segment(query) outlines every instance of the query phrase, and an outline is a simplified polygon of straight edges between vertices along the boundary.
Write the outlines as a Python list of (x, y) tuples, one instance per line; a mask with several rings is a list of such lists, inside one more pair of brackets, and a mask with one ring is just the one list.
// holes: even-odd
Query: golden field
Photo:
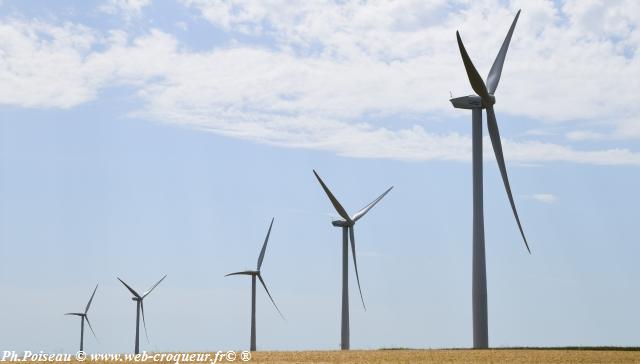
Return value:
[(369, 363), (543, 363), (547, 364), (586, 363), (640, 363), (640, 351), (608, 350), (560, 350), (501, 349), (497, 350), (376, 350), (339, 352), (341, 351), (295, 352), (261, 352), (253, 353), (250, 363), (338, 363), (342, 364)]
[[(532, 363), (557, 364), (578, 363), (582, 364), (611, 363), (640, 363), (640, 350), (596, 348), (592, 349), (504, 349), (482, 350), (456, 349), (404, 350), (359, 350), (345, 351), (253, 352), (248, 363), (274, 364), (279, 363), (337, 363), (341, 364), (372, 363), (441, 363), (445, 364), (460, 363)], [(81, 362), (74, 359), (65, 363), (74, 364), (86, 363), (97, 364), (107, 364), (126, 363), (126, 361), (103, 360), (97, 361), (88, 359)], [(130, 361), (136, 363), (176, 364), (175, 361), (148, 361), (139, 362)], [(215, 364), (232, 363), (223, 358)], [(232, 362), (239, 363), (244, 363), (239, 356)], [(19, 363), (43, 363), (34, 361), (21, 361)], [(212, 364), (213, 360), (205, 363)], [(211, 353), (212, 360), (215, 353)], [(181, 360), (180, 364), (187, 364)]]

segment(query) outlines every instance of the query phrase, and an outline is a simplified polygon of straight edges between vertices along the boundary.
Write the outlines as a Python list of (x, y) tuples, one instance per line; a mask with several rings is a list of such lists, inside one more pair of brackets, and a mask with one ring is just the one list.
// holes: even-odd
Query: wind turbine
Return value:
[(252, 277), (252, 295), (251, 318), (251, 326), (250, 351), (256, 351), (256, 276), (264, 288), (274, 306), (282, 318), (284, 319), (284, 317), (278, 308), (269, 291), (263, 279), (260, 271), (263, 261), (274, 220), (274, 218), (272, 218), (270, 225), (261, 250), (260, 254), (258, 258), (256, 270), (250, 270), (232, 273), (226, 275), (224, 276), (241, 275), (248, 275)]
[(338, 227), (342, 227), (343, 243), (342, 266), (342, 303), (341, 326), (341, 350), (348, 350), (350, 346), (349, 311), (348, 282), (348, 254), (349, 236), (351, 241), (351, 248), (358, 287), (364, 309), (366, 308), (362, 294), (359, 278), (356, 256), (354, 232), (354, 224), (361, 218), (379, 202), (393, 187), (393, 185), (377, 198), (352, 216), (350, 216), (338, 201), (314, 169), (313, 172), (336, 210), (342, 219), (332, 221), (332, 225)]
[(85, 308), (84, 312), (80, 313), (67, 313), (64, 315), (68, 315), (79, 316), (81, 319), (81, 323), (80, 346), (80, 351), (83, 351), (84, 322), (85, 324), (85, 320), (89, 326), (94, 337), (97, 341), (97, 338), (88, 318), (88, 311), (89, 309), (98, 287), (98, 284), (97, 284)]
[(513, 198), (507, 174), (498, 127), (493, 107), (495, 103), (494, 93), (498, 85), (509, 44), (517, 21), (520, 14), (520, 9), (516, 15), (489, 73), (485, 84), (472, 62), (463, 44), (458, 31), (456, 32), (458, 47), (472, 88), (477, 94), (449, 99), (455, 108), (472, 109), (472, 148), (473, 182), (473, 244), (472, 279), (473, 333), (473, 348), (488, 348), (488, 328), (487, 305), (486, 270), (483, 207), (483, 180), (482, 143), (482, 109), (486, 109), (488, 130), (495, 155), (513, 213), (527, 250), (530, 255), (530, 250), (521, 225)]
[(147, 339), (147, 342), (149, 342), (144, 312), (144, 307), (143, 302), (144, 298), (150, 294), (166, 277), (166, 274), (156, 283), (148, 290), (141, 295), (137, 293), (137, 292), (121, 279), (118, 276), (117, 278), (133, 295), (132, 300), (136, 301), (137, 305), (136, 312), (136, 324), (135, 347), (135, 354), (139, 354), (139, 329), (140, 315), (142, 312), (142, 318), (145, 331), (145, 335)]

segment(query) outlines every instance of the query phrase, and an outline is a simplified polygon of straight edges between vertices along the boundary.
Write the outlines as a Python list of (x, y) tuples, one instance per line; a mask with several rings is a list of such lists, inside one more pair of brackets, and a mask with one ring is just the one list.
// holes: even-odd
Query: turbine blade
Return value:
[(277, 306), (268, 289), (261, 275), (262, 274), (257, 274), (258, 277), (261, 283), (269, 297), (274, 306), (279, 314), (283, 320), (285, 319), (283, 315)]
[(168, 275), (165, 275), (155, 284), (147, 291), (143, 294), (142, 298), (144, 298), (152, 292), (166, 277)]
[(99, 341), (90, 323), (88, 316), (85, 316), (85, 318), (92, 333), (97, 342), (99, 342)]
[(373, 201), (363, 208), (360, 211), (353, 215), (352, 220), (355, 222), (359, 220), (361, 218), (371, 209), (390, 191), (393, 189), (393, 186), (388, 189), (381, 195)]
[(521, 234), (528, 252), (531, 253), (528, 243), (524, 234), (511, 191), (504, 159), (498, 127), (493, 107), (490, 106), (486, 108), (488, 122), (487, 120), (488, 129), (490, 137), (496, 158), (511, 207)]
[(359, 279), (359, 274), (357, 264), (356, 253), (355, 242), (354, 231), (353, 226), (349, 226), (349, 230), (351, 245), (353, 259), (356, 275), (358, 287), (362, 302), (364, 310), (366, 311), (366, 305), (365, 305), (361, 289), (361, 287)]
[(351, 219), (346, 211), (334, 196), (327, 186), (325, 184), (318, 174), (317, 174), (315, 170), (313, 170), (313, 172), (327, 195), (329, 198), (335, 209), (341, 217), (347, 221), (348, 222), (352, 222)]
[(66, 313), (63, 315), (71, 315), (80, 316), (80, 317), (85, 315), (82, 313)]
[(456, 31), (456, 35), (459, 48), (463, 61), (472, 89), (481, 97), (483, 101), (486, 105), (490, 105), (493, 103), (491, 98), (488, 93), (487, 89), (483, 81), (471, 60), (463, 44), (460, 36), (458, 31)]
[(140, 302), (141, 311), (145, 333), (146, 338), (148, 343), (150, 344), (150, 343), (147, 330), (145, 317), (144, 310), (144, 305), (142, 299)]
[(505, 38), (498, 54), (493, 64), (487, 77), (487, 89), (490, 94), (494, 94), (497, 87), (500, 79), (503, 66), (513, 32), (520, 14), (520, 10), (519, 9)]
[(98, 288), (98, 284), (97, 284), (90, 298), (90, 299), (87, 304), (84, 313), (86, 314), (88, 311), (94, 297), (97, 289)]
[(135, 297), (140, 298), (142, 297), (132, 288), (128, 285), (121, 279), (118, 277), (116, 278), (132, 293)]
[(272, 227), (274, 220), (274, 218), (272, 218), (268, 231), (261, 250), (258, 260), (257, 265), (257, 270), (259, 271), (261, 267), (264, 257), (266, 250), (267, 245)]
[(256, 273), (255, 271), (240, 271), (242, 272), (237, 272), (226, 274), (225, 277), (235, 275), (252, 275)]

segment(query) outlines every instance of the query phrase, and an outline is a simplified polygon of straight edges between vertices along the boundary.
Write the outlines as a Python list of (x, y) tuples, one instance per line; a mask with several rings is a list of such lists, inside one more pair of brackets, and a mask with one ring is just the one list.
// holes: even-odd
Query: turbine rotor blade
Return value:
[(261, 274), (258, 273), (257, 275), (261, 283), (269, 297), (274, 306), (279, 314), (283, 320), (285, 319), (283, 315), (276, 304), (269, 291), (261, 275)]
[(354, 231), (353, 226), (350, 226), (349, 229), (350, 239), (351, 243), (351, 247), (354, 265), (358, 287), (362, 302), (364, 310), (366, 311), (366, 305), (365, 305), (361, 289), (357, 264), (356, 253), (355, 242)]
[(144, 310), (144, 305), (142, 299), (140, 302), (141, 311), (145, 333), (146, 338), (148, 343), (150, 344), (150, 343), (147, 330), (145, 317)]
[(142, 295), (142, 298), (144, 298), (152, 292), (166, 277), (168, 275), (165, 275), (156, 283), (147, 291)]
[(490, 106), (486, 108), (488, 122), (487, 120), (488, 129), (491, 141), (502, 178), (508, 197), (514, 216), (528, 252), (531, 253), (528, 243), (524, 234), (514, 201), (509, 182), (505, 163), (502, 148), (498, 127), (493, 107)]
[(79, 316), (81, 317), (85, 315), (86, 314), (80, 313), (66, 313), (63, 315), (72, 315)]
[(257, 265), (257, 270), (259, 271), (261, 267), (264, 257), (266, 250), (267, 245), (270, 235), (274, 220), (274, 218), (272, 218), (268, 231), (261, 250), (258, 260)]
[(90, 298), (90, 299), (87, 304), (84, 313), (86, 314), (88, 311), (94, 297), (97, 289), (98, 288), (98, 284), (97, 284)]
[(483, 102), (487, 105), (492, 105), (493, 102), (482, 79), (470, 58), (465, 48), (458, 31), (456, 32), (457, 41), (459, 48), (463, 61), (472, 89), (482, 98)]
[(487, 83), (486, 83), (489, 94), (494, 94), (497, 88), (500, 79), (503, 66), (511, 39), (518, 19), (521, 11), (519, 9), (516, 15), (505, 38), (497, 56), (493, 64), (487, 77)]
[(242, 272), (237, 272), (226, 274), (225, 277), (229, 276), (238, 275), (253, 275), (257, 273), (254, 271), (240, 271)]
[(100, 342), (99, 341), (90, 323), (88, 316), (85, 315), (85, 318), (91, 331), (93, 335), (96, 340), (96, 341)]
[(118, 276), (117, 278), (132, 294), (137, 298), (141, 298), (141, 296), (132, 288), (128, 285), (121, 279)]
[(351, 223), (352, 221), (348, 214), (329, 189), (314, 169), (313, 172), (333, 205), (335, 209), (341, 217), (347, 221), (347, 222)]
[(393, 189), (392, 185), (390, 188), (386, 190), (386, 191), (373, 201), (363, 208), (360, 211), (353, 215), (352, 219), (355, 223), (357, 221), (361, 218), (371, 209), (389, 192)]

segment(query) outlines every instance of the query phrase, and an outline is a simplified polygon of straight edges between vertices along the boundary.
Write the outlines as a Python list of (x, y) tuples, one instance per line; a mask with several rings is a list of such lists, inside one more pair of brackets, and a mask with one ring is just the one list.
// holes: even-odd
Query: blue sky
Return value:
[(639, 342), (637, 213), (640, 157), (637, 95), (640, 84), (638, 6), (635, 2), (403, 1), (385, 3), (313, 2), (295, 8), (283, 2), (131, 1), (60, 2), (0, 0), (0, 218), (1, 350), (76, 351), (79, 323), (62, 313), (83, 309), (96, 281), (100, 285), (89, 315), (100, 341), (86, 337), (88, 352), (131, 351), (136, 308), (116, 275), (144, 291), (165, 273), (169, 277), (149, 296), (145, 307), (151, 343), (141, 345), (146, 350), (225, 350), (249, 346), (250, 280), (222, 275), (254, 266), (271, 216), (276, 219), (263, 267), (264, 278), (287, 320), (282, 322), (262, 290), (258, 295), (258, 348), (277, 350), (339, 348), (341, 232), (329, 223), (336, 214), (311, 172), (315, 168), (349, 211), (356, 211), (393, 184), (394, 190), (356, 226), (360, 275), (368, 311), (361, 309), (351, 270), (351, 343), (354, 348), (405, 347), (467, 347), (471, 345), (471, 219), (470, 112), (452, 109), (447, 98), (471, 93), (454, 38), (458, 29), (481, 75), (489, 68), (516, 10), (523, 8), (498, 90), (496, 108), (515, 198), (533, 254), (526, 254), (489, 146), (485, 144), (485, 214), (488, 272), (490, 343), (496, 346), (635, 345)]

